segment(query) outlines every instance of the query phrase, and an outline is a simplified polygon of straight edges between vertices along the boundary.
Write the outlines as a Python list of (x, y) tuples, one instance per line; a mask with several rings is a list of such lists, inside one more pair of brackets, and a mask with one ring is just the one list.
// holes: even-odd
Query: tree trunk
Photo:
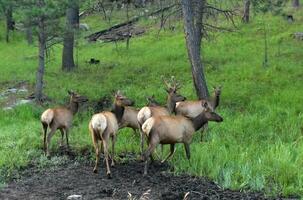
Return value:
[(299, 0), (293, 0), (293, 6), (294, 8), (298, 8), (299, 6)]
[(250, 0), (244, 0), (244, 10), (242, 18), (242, 21), (245, 23), (249, 23), (250, 13)]
[(203, 70), (203, 65), (200, 53), (201, 47), (202, 31), (201, 33), (202, 23), (203, 7), (205, 2), (202, 0), (198, 0), (194, 3), (193, 0), (181, 0), (184, 20), (184, 29), (187, 48), (188, 55), (191, 66), (192, 73), (194, 84), (196, 91), (197, 95), (200, 99), (204, 99), (209, 97), (209, 93), (206, 82), (205, 76)]
[(70, 0), (69, 3), (69, 8), (67, 8), (66, 13), (66, 18), (67, 20), (66, 24), (66, 28), (64, 36), (63, 46), (62, 63), (62, 70), (66, 71), (70, 71), (74, 69), (75, 68), (74, 57), (74, 36), (75, 28), (79, 27), (79, 9), (78, 5), (75, 0)]
[(38, 24), (39, 32), (38, 38), (39, 42), (39, 60), (38, 69), (36, 75), (36, 79), (35, 96), (35, 100), (36, 102), (40, 102), (42, 101), (43, 93), (42, 94), (43, 86), (43, 80), (45, 65), (45, 57), (46, 43), (46, 39), (45, 26), (44, 19), (41, 17), (39, 20), (39, 26)]
[(8, 44), (9, 40), (9, 32), (12, 30), (14, 30), (14, 24), (12, 12), (12, 8), (10, 5), (6, 10), (5, 14), (6, 18), (6, 41)]

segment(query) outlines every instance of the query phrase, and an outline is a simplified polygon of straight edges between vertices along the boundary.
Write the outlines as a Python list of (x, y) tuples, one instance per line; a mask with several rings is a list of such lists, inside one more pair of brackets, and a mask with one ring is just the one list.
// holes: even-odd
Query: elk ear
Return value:
[(202, 107), (207, 108), (208, 106), (208, 105), (207, 101), (203, 101), (205, 102), (202, 102)]

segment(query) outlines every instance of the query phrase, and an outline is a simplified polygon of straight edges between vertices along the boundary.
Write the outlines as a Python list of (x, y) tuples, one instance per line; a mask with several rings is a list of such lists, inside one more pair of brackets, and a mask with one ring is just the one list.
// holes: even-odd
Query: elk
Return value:
[[(137, 117), (139, 110), (133, 107), (129, 106), (125, 106), (125, 108), (123, 116), (120, 124), (119, 125), (119, 129), (121, 129), (127, 127), (132, 128), (135, 134), (137, 132), (135, 131), (139, 129), (138, 121), (137, 123)], [(160, 105), (155, 99), (154, 95), (147, 97), (147, 102), (148, 100), (147, 106), (158, 106)]]
[(160, 106), (161, 104), (156, 100), (154, 95), (146, 97), (147, 103), (148, 101), (147, 106)]
[[(220, 100), (221, 90), (221, 86), (217, 87), (213, 87), (214, 91), (212, 96), (210, 99), (206, 100), (205, 100), (187, 101), (177, 102), (176, 104), (176, 108), (175, 110), (177, 115), (182, 115), (191, 118), (193, 118), (199, 115), (203, 110), (204, 108), (200, 106), (202, 105), (200, 104), (207, 100), (209, 107), (213, 110), (214, 110), (218, 107)], [(202, 132), (201, 130), (201, 136), (200, 140), (202, 141), (203, 130)], [(207, 124), (208, 123), (204, 124), (207, 125)]]
[(107, 177), (111, 179), (111, 173), (109, 163), (109, 153), (108, 146), (110, 137), (112, 141), (112, 147), (111, 166), (114, 166), (114, 153), (115, 145), (117, 134), (117, 132), (125, 111), (125, 107), (133, 105), (133, 101), (130, 100), (119, 92), (115, 94), (114, 106), (112, 111), (104, 111), (100, 113), (93, 115), (89, 123), (89, 130), (95, 150), (96, 156), (95, 165), (93, 171), (94, 173), (98, 173), (99, 153), (100, 155), (99, 141), (101, 141), (101, 145), (103, 145), (103, 149), (106, 163), (107, 173)]
[(151, 117), (162, 116), (170, 115), (171, 114), (175, 112), (176, 103), (182, 101), (184, 101), (186, 98), (176, 92), (178, 91), (176, 90), (180, 89), (180, 84), (178, 84), (172, 77), (172, 84), (170, 84), (165, 80), (163, 80), (166, 86), (165, 91), (166, 89), (167, 95), (167, 103), (166, 107), (158, 106), (159, 105), (150, 106), (146, 106), (141, 109), (138, 113), (137, 117), (140, 133), (140, 139), (141, 153), (143, 154), (144, 139), (144, 135), (142, 131), (142, 126), (145, 121)]
[(199, 105), (203, 107), (203, 111), (197, 116), (193, 118), (188, 118), (180, 115), (174, 116), (154, 116), (146, 120), (142, 126), (143, 133), (147, 136), (148, 140), (148, 149), (145, 151), (143, 159), (145, 160), (144, 175), (148, 174), (147, 173), (149, 158), (155, 149), (158, 144), (170, 144), (170, 154), (161, 162), (163, 163), (173, 155), (175, 150), (175, 143), (183, 143), (185, 150), (187, 159), (190, 160), (190, 150), (189, 146), (192, 140), (193, 135), (195, 131), (199, 130), (203, 125), (209, 121), (222, 122), (223, 118), (219, 115), (211, 110), (206, 101), (205, 101)]
[(125, 106), (124, 112), (120, 123), (119, 125), (119, 129), (126, 127), (132, 128), (134, 132), (135, 134), (136, 132), (136, 130), (139, 129), (139, 126), (137, 122), (137, 117), (139, 110), (133, 107), (129, 106)]
[[(64, 132), (66, 136), (66, 144), (69, 149), (69, 143), (68, 138), (69, 130), (71, 126), (73, 118), (74, 115), (78, 112), (79, 104), (88, 101), (88, 98), (80, 95), (75, 92), (71, 91), (67, 91), (70, 96), (70, 101), (68, 106), (66, 107), (50, 108), (44, 111), (41, 116), (41, 122), (43, 127), (44, 137), (44, 149), (45, 155), (49, 157), (50, 156), (49, 147), (52, 136), (53, 136), (57, 129), (59, 129), (61, 133), (61, 140), (60, 145), (63, 145)], [(50, 132), (48, 134), (47, 131), (48, 127), (50, 128)]]
[[(137, 120), (137, 117), (139, 110), (133, 107), (129, 106), (125, 106), (124, 114), (123, 115), (120, 125), (119, 124), (119, 129), (126, 127), (132, 128), (134, 132), (135, 134), (136, 132), (136, 130), (140, 128), (139, 127)], [(154, 95), (153, 95), (146, 98), (148, 103), (147, 102), (147, 106), (159, 106), (160, 104), (155, 99)]]

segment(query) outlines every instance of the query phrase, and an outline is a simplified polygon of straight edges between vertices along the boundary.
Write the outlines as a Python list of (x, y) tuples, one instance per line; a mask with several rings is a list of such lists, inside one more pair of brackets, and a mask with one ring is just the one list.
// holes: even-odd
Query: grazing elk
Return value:
[[(63, 144), (63, 140), (64, 134), (65, 132), (66, 138), (66, 143), (67, 147), (69, 147), (68, 136), (69, 130), (71, 126), (73, 118), (73, 116), (77, 113), (79, 106), (79, 104), (88, 101), (87, 97), (83, 96), (80, 95), (72, 91), (67, 91), (70, 96), (70, 102), (68, 106), (66, 107), (51, 108), (44, 111), (41, 116), (41, 122), (43, 126), (44, 136), (44, 149), (45, 153), (48, 157), (50, 156), (49, 147), (52, 136), (53, 136), (57, 129), (59, 129), (61, 133), (61, 145)], [(50, 131), (47, 135), (47, 131), (48, 127), (50, 128)]]
[(125, 106), (129, 106), (133, 105), (133, 101), (130, 100), (126, 97), (121, 94), (122, 93), (117, 92), (115, 96), (114, 105), (114, 109), (110, 112), (108, 111), (104, 111), (100, 113), (93, 115), (89, 124), (89, 130), (96, 153), (96, 157), (95, 166), (93, 170), (94, 174), (98, 172), (99, 155), (100, 154), (99, 141), (102, 142), (105, 158), (108, 178), (111, 178), (111, 173), (109, 163), (109, 152), (108, 148), (110, 136), (112, 140), (112, 147), (111, 166), (114, 166), (114, 153), (115, 143), (117, 135), (117, 132), (125, 111)]
[(181, 95), (177, 93), (177, 91), (180, 87), (180, 85), (173, 79), (172, 85), (171, 83), (170, 85), (167, 81), (163, 80), (167, 88), (165, 89), (167, 93), (167, 103), (166, 107), (158, 106), (159, 105), (150, 106), (146, 106), (141, 109), (140, 110), (137, 116), (138, 124), (139, 124), (140, 136), (141, 137), (140, 141), (141, 149), (141, 153), (143, 154), (144, 139), (144, 135), (142, 131), (142, 126), (145, 121), (151, 117), (155, 116), (164, 116), (169, 115), (175, 112), (176, 103), (182, 101), (184, 101), (186, 98)]
[(143, 133), (147, 136), (148, 140), (148, 148), (144, 154), (145, 165), (144, 170), (144, 174), (148, 174), (147, 173), (149, 158), (152, 153), (155, 149), (158, 144), (170, 144), (170, 154), (161, 162), (164, 162), (172, 156), (175, 150), (175, 143), (183, 143), (188, 161), (190, 158), (190, 150), (189, 146), (192, 140), (193, 135), (195, 131), (199, 130), (203, 125), (209, 121), (222, 122), (223, 118), (211, 110), (208, 105), (209, 104), (205, 101), (199, 105), (203, 108), (199, 115), (193, 118), (188, 118), (180, 115), (174, 116), (154, 116), (146, 120), (142, 126)]
[[(193, 118), (199, 115), (204, 109), (205, 108), (201, 107), (201, 103), (206, 100), (198, 100), (194, 101), (187, 101), (177, 102), (176, 104), (176, 108), (175, 110), (177, 115), (182, 115), (191, 118)], [(221, 86), (217, 87), (214, 87), (214, 91), (213, 96), (209, 99), (207, 100), (209, 107), (213, 110), (214, 110), (218, 107), (220, 100), (221, 90)], [(201, 136), (200, 140), (202, 141), (203, 130), (202, 132), (201, 130)], [(204, 125), (207, 126), (207, 123)]]

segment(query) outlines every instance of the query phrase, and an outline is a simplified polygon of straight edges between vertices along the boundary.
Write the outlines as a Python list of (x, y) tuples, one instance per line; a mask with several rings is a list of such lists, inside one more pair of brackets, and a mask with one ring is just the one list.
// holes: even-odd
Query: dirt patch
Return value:
[(55, 168), (45, 169), (40, 170), (36, 167), (32, 167), (24, 171), (21, 179), (12, 182), (0, 190), (0, 199), (29, 199), (33, 200), (37, 199), (66, 199), (71, 195), (81, 195), (82, 199), (131, 199), (139, 199), (144, 194), (147, 199), (163, 199), (170, 200), (183, 199), (185, 194), (188, 193), (188, 199), (251, 199), (266, 199), (262, 193), (248, 193), (221, 189), (214, 183), (204, 178), (200, 178), (186, 175), (178, 176), (174, 176), (169, 172), (170, 168), (167, 164), (161, 164), (155, 161), (150, 167), (148, 176), (143, 177), (143, 163), (135, 160), (129, 161), (125, 163), (119, 163), (112, 171), (113, 179), (107, 179), (104, 166), (104, 162), (100, 167), (99, 175), (92, 172), (93, 168), (93, 163), (81, 162), (71, 159), (66, 163)]

